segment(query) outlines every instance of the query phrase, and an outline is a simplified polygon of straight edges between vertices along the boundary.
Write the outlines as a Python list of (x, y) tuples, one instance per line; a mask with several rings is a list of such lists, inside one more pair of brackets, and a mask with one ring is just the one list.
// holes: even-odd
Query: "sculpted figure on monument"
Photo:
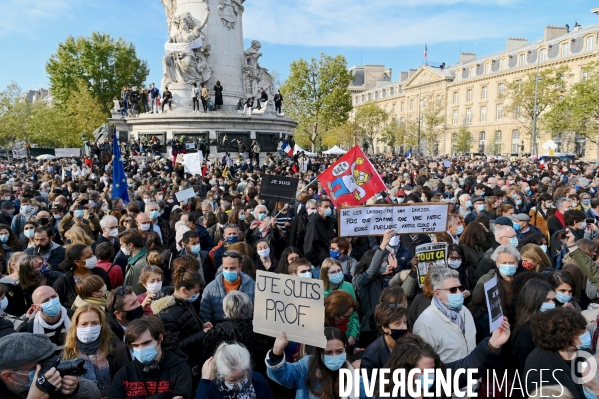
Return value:
[(204, 19), (197, 25), (189, 12), (173, 16), (169, 30), (170, 35), (169, 40), (165, 45), (165, 50), (167, 54), (163, 57), (163, 67), (164, 75), (163, 82), (163, 87), (172, 83), (185, 83), (190, 84), (194, 82), (205, 82), (210, 78), (212, 71), (207, 62), (207, 58), (209, 54), (210, 46), (203, 43), (205, 37), (202, 31), (208, 20), (210, 10), (207, 5)]
[(246, 84), (246, 94), (249, 96), (259, 97), (259, 88), (262, 87), (269, 96), (274, 96), (274, 90), (273, 79), (266, 68), (262, 68), (258, 62), (258, 59), (263, 55), (260, 51), (261, 45), (259, 41), (254, 40), (251, 44), (251, 47), (244, 52), (245, 64), (243, 68), (245, 84)]
[(231, 0), (220, 0), (218, 8), (219, 10), (219, 14), (224, 25), (229, 29), (234, 29), (240, 9), (240, 6)]

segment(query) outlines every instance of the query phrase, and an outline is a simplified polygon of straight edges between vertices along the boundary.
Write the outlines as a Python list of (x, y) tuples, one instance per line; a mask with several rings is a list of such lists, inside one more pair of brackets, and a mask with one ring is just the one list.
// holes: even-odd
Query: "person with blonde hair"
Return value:
[[(142, 269), (139, 282), (147, 291), (141, 294), (136, 297), (144, 309), (144, 315), (154, 315), (150, 306), (154, 297), (161, 291), (163, 284), (164, 272), (158, 265), (150, 264)], [(152, 260), (155, 259), (155, 255), (161, 256), (153, 251), (148, 256), (148, 262), (153, 263)]]
[(129, 353), (126, 349), (124, 343), (119, 340), (112, 334), (104, 312), (98, 307), (91, 304), (85, 304), (77, 309), (72, 318), (70, 327), (66, 337), (62, 360), (71, 360), (77, 358), (83, 358), (85, 362), (85, 374), (80, 376), (95, 383), (101, 392), (103, 398), (108, 397), (108, 393), (114, 377), (119, 370), (130, 362)]
[(520, 252), (522, 259), (522, 267), (528, 271), (535, 271), (540, 273), (546, 268), (550, 267), (550, 261), (548, 257), (541, 247), (533, 243), (524, 245), (520, 250)]
[(94, 242), (84, 230), (80, 227), (76, 226), (72, 226), (64, 235), (64, 238), (69, 242), (64, 246), (67, 251), (73, 245), (81, 244), (84, 245), (92, 245)]

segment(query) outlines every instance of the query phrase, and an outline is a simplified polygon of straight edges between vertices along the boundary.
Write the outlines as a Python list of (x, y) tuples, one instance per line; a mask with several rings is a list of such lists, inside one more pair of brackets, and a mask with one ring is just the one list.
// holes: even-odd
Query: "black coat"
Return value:
[[(54, 289), (59, 296), (63, 306), (70, 309), (74, 302), (77, 296), (76, 287), (72, 271), (68, 271), (57, 279), (52, 285)], [(92, 274), (101, 277), (104, 281), (109, 292), (112, 289), (110, 280), (106, 271), (96, 266), (92, 271)]]
[(330, 256), (329, 250), (331, 241), (336, 235), (333, 221), (329, 218), (324, 219), (317, 213), (308, 216), (308, 223), (306, 227), (303, 246), (305, 257), (313, 266), (318, 267), (321, 265), (322, 261)]
[(370, 377), (372, 373), (373, 369), (383, 368), (387, 362), (389, 358), (391, 353), (384, 340), (384, 336), (381, 335), (372, 343), (365, 349), (363, 356), (361, 361), (360, 368), (366, 370), (367, 375)]
[[(64, 261), (66, 254), (66, 250), (63, 246), (59, 246), (53, 249), (52, 249), (49, 257), (47, 260), (48, 265), (50, 265), (53, 271), (58, 271), (60, 263)], [(23, 251), (28, 255), (35, 255), (35, 247), (30, 247)]]
[[(525, 368), (527, 391), (532, 394), (539, 387), (544, 386), (559, 385), (568, 390), (574, 399), (584, 399), (585, 395), (582, 385), (575, 383), (571, 377), (571, 362), (563, 359), (559, 353), (538, 347), (531, 352), (526, 361)], [(547, 373), (548, 369), (553, 371)], [(540, 371), (545, 371), (542, 375)]]

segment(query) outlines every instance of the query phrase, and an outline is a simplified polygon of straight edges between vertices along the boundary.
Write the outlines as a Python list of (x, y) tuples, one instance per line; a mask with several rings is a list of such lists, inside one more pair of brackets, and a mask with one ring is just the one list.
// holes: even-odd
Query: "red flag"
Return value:
[(319, 176), (318, 181), (322, 184), (328, 195), (336, 206), (353, 206), (360, 205), (364, 203), (377, 193), (385, 190), (386, 188), (382, 180), (372, 164), (364, 154), (360, 147), (357, 145), (348, 152)]

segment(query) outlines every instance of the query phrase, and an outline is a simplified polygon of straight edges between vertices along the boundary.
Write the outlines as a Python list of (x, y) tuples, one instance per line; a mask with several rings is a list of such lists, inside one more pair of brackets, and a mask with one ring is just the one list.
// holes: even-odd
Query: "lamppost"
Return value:
[(320, 152), (322, 152), (322, 137), (320, 137), (319, 140), (319, 144)]
[(540, 80), (539, 74), (540, 62), (540, 55), (539, 48), (537, 48), (537, 65), (535, 77), (535, 91), (533, 115), (532, 137), (531, 152), (531, 156), (536, 156), (536, 136), (538, 109), (538, 84)]
[(87, 155), (86, 148), (86, 136), (84, 132), (81, 137), (83, 145), (83, 156), (85, 156)]

